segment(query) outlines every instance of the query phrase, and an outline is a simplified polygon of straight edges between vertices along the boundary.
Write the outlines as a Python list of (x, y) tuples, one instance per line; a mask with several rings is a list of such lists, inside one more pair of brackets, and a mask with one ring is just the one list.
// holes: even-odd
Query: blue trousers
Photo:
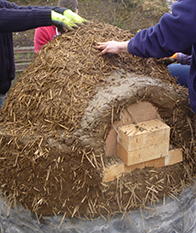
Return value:
[(6, 95), (1, 95), (0, 93), (0, 110), (1, 108), (2, 107), (4, 102), (7, 95), (5, 94)]
[(177, 83), (183, 86), (188, 87), (187, 81), (189, 76), (190, 66), (188, 65), (183, 65), (176, 63), (178, 64), (174, 63), (176, 64), (172, 64), (168, 65), (168, 70), (173, 77), (176, 78), (177, 78)]

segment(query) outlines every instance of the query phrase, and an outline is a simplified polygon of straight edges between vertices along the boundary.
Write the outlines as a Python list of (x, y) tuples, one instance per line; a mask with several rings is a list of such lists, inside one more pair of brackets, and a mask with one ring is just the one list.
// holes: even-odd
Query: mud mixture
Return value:
[[(161, 64), (155, 59), (144, 59), (128, 54), (99, 56), (99, 51), (94, 48), (97, 42), (111, 40), (126, 41), (134, 36), (128, 31), (106, 24), (90, 22), (76, 30), (62, 35), (56, 38), (41, 49), (30, 66), (23, 72), (15, 86), (11, 90), (0, 113), (0, 139), (1, 143), (0, 154), (0, 186), (3, 194), (9, 202), (11, 207), (19, 203), (39, 216), (62, 214), (67, 217), (84, 216), (89, 219), (102, 215), (110, 216), (118, 212), (126, 214), (127, 211), (143, 208), (148, 204), (156, 204), (160, 199), (169, 196), (175, 199), (180, 192), (195, 180), (195, 130), (194, 125), (195, 117), (190, 108), (187, 89), (177, 85), (175, 79), (167, 72), (167, 67)], [(162, 168), (152, 168), (136, 169), (109, 183), (102, 183), (102, 175), (106, 160), (113, 159), (104, 157), (104, 147), (105, 139), (112, 125), (112, 121), (118, 120), (120, 116), (120, 111), (129, 104), (139, 101), (147, 101), (153, 104), (157, 109), (164, 122), (171, 127), (171, 133), (170, 144), (174, 147), (180, 147), (183, 151), (183, 162), (175, 165)], [(99, 90), (110, 87), (112, 93), (112, 82), (116, 81), (107, 78), (116, 72), (121, 72), (121, 79), (126, 81), (128, 78), (127, 73), (133, 73), (145, 81), (145, 77), (153, 78), (162, 82), (164, 87), (142, 88), (136, 95), (123, 97), (120, 101), (115, 99), (104, 108), (100, 110), (100, 115), (94, 115), (93, 119), (87, 119), (85, 124), (81, 124), (81, 120), (84, 116), (87, 107)], [(166, 87), (170, 87), (168, 93)], [(82, 137), (85, 131), (86, 137)]]

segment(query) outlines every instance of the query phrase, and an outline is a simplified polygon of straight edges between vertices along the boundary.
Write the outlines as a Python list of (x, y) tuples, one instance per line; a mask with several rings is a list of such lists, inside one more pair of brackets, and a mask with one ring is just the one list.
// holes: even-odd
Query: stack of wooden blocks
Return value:
[(109, 164), (105, 169), (104, 172), (103, 182), (108, 182), (113, 180), (117, 177), (121, 175), (125, 172), (129, 172), (135, 170), (136, 168), (153, 167), (159, 168), (160, 167), (172, 165), (178, 163), (182, 161), (182, 153), (181, 149), (177, 149), (169, 150), (170, 134), (170, 127), (161, 121), (157, 119), (153, 120), (147, 121), (136, 124), (125, 125), (118, 128), (117, 147), (117, 155), (118, 157), (115, 161), (117, 162)]

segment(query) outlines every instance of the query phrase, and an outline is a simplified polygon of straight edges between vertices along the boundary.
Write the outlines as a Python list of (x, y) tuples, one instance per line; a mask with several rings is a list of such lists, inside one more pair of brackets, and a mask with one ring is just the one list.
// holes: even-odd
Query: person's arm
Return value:
[(190, 65), (191, 63), (191, 57), (193, 56), (189, 55), (179, 52), (180, 53), (176, 53), (169, 57), (166, 57), (159, 60), (159, 62), (168, 66), (169, 65), (173, 63), (177, 63), (176, 62), (183, 65)]
[(111, 53), (115, 54), (124, 53), (128, 53), (128, 42), (130, 41), (121, 42), (113, 41), (110, 41), (106, 42), (101, 42), (97, 43), (96, 49), (97, 48), (102, 50), (100, 54), (101, 55), (105, 54), (106, 53)]
[[(196, 42), (196, 26), (195, 28), (196, 16), (195, 12), (196, 6), (196, 1), (192, 0), (182, 0), (173, 4), (172, 9), (172, 14), (166, 13), (160, 20), (160, 22), (153, 27), (139, 31), (128, 43), (128, 47), (127, 48), (129, 53), (145, 58), (152, 57), (160, 58), (172, 56), (176, 51), (181, 52), (188, 50), (190, 50), (191, 46)], [(100, 54), (109, 53), (119, 53), (119, 51), (128, 52), (125, 50), (125, 44), (120, 44), (123, 42), (116, 42), (116, 44), (112, 41), (107, 41), (109, 42), (98, 43), (97, 48), (103, 50)], [(122, 48), (119, 50), (119, 46), (120, 47), (124, 47), (122, 50)]]
[(177, 2), (172, 5), (172, 14), (167, 13), (163, 15), (158, 24), (151, 28), (142, 30), (136, 34), (136, 36), (129, 41), (128, 48), (129, 53), (139, 56), (144, 57), (156, 57), (158, 58), (171, 56), (173, 53), (178, 52), (184, 51), (191, 47), (192, 45), (196, 43), (196, 26), (195, 28), (196, 16), (195, 12), (196, 6), (196, 1), (192, 0), (182, 0)]
[(13, 32), (26, 30), (34, 28), (41, 26), (49, 26), (53, 24), (51, 18), (51, 13), (52, 7), (46, 7), (30, 6), (24, 7), (26, 6), (18, 6), (17, 4), (8, 2), (6, 1), (0, 1), (0, 13), (1, 17), (0, 24), (0, 32), (2, 33), (9, 32)]
[(21, 7), (16, 4), (1, 0), (0, 3), (0, 14), (1, 18), (0, 23), (0, 33), (14, 32), (27, 30), (39, 27), (46, 26), (56, 25), (62, 29), (67, 28), (71, 30), (86, 21), (86, 20), (76, 14), (70, 10), (65, 8), (44, 6), (46, 7), (32, 6), (21, 6)]

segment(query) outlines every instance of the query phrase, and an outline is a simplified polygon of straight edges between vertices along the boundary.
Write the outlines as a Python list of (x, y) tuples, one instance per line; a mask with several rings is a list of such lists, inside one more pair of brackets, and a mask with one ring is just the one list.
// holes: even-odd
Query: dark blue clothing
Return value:
[(177, 52), (177, 63), (180, 63), (182, 65), (190, 65), (191, 63), (191, 55), (184, 54), (179, 52), (178, 54)]
[(168, 65), (168, 70), (173, 77), (176, 78), (177, 78), (177, 83), (183, 86), (188, 87), (188, 81), (190, 69), (190, 65), (183, 65), (178, 63), (175, 63)]
[(196, 19), (196, 0), (180, 0), (172, 5), (172, 14), (167, 13), (163, 15), (158, 24), (148, 29), (142, 30), (138, 33), (137, 33), (135, 37), (129, 41), (128, 47), (128, 51), (132, 54), (143, 57), (155, 57), (160, 58), (172, 56), (176, 52), (180, 52), (187, 53), (192, 47), (192, 55), (190, 71), (188, 82), (189, 96), (192, 109), (196, 114), (196, 49), (196, 29), (195, 25)]
[(0, 0), (0, 94), (5, 94), (9, 89), (11, 85), (11, 81), (15, 78), (15, 67), (14, 60), (13, 43), (12, 32), (22, 31), (31, 29), (42, 26), (48, 26), (52, 25), (51, 14), (51, 10), (53, 9), (61, 14), (65, 10), (57, 7), (53, 7), (45, 6), (47, 7), (30, 6), (24, 7), (26, 6), (19, 6), (14, 3), (11, 3), (7, 1)]
[(177, 54), (176, 52), (177, 58), (177, 63), (173, 63), (169, 65), (168, 66), (168, 70), (173, 77), (176, 78), (177, 78), (177, 83), (183, 86), (188, 87), (188, 82), (190, 69), (191, 59), (191, 57), (193, 56), (182, 53), (178, 52)]

